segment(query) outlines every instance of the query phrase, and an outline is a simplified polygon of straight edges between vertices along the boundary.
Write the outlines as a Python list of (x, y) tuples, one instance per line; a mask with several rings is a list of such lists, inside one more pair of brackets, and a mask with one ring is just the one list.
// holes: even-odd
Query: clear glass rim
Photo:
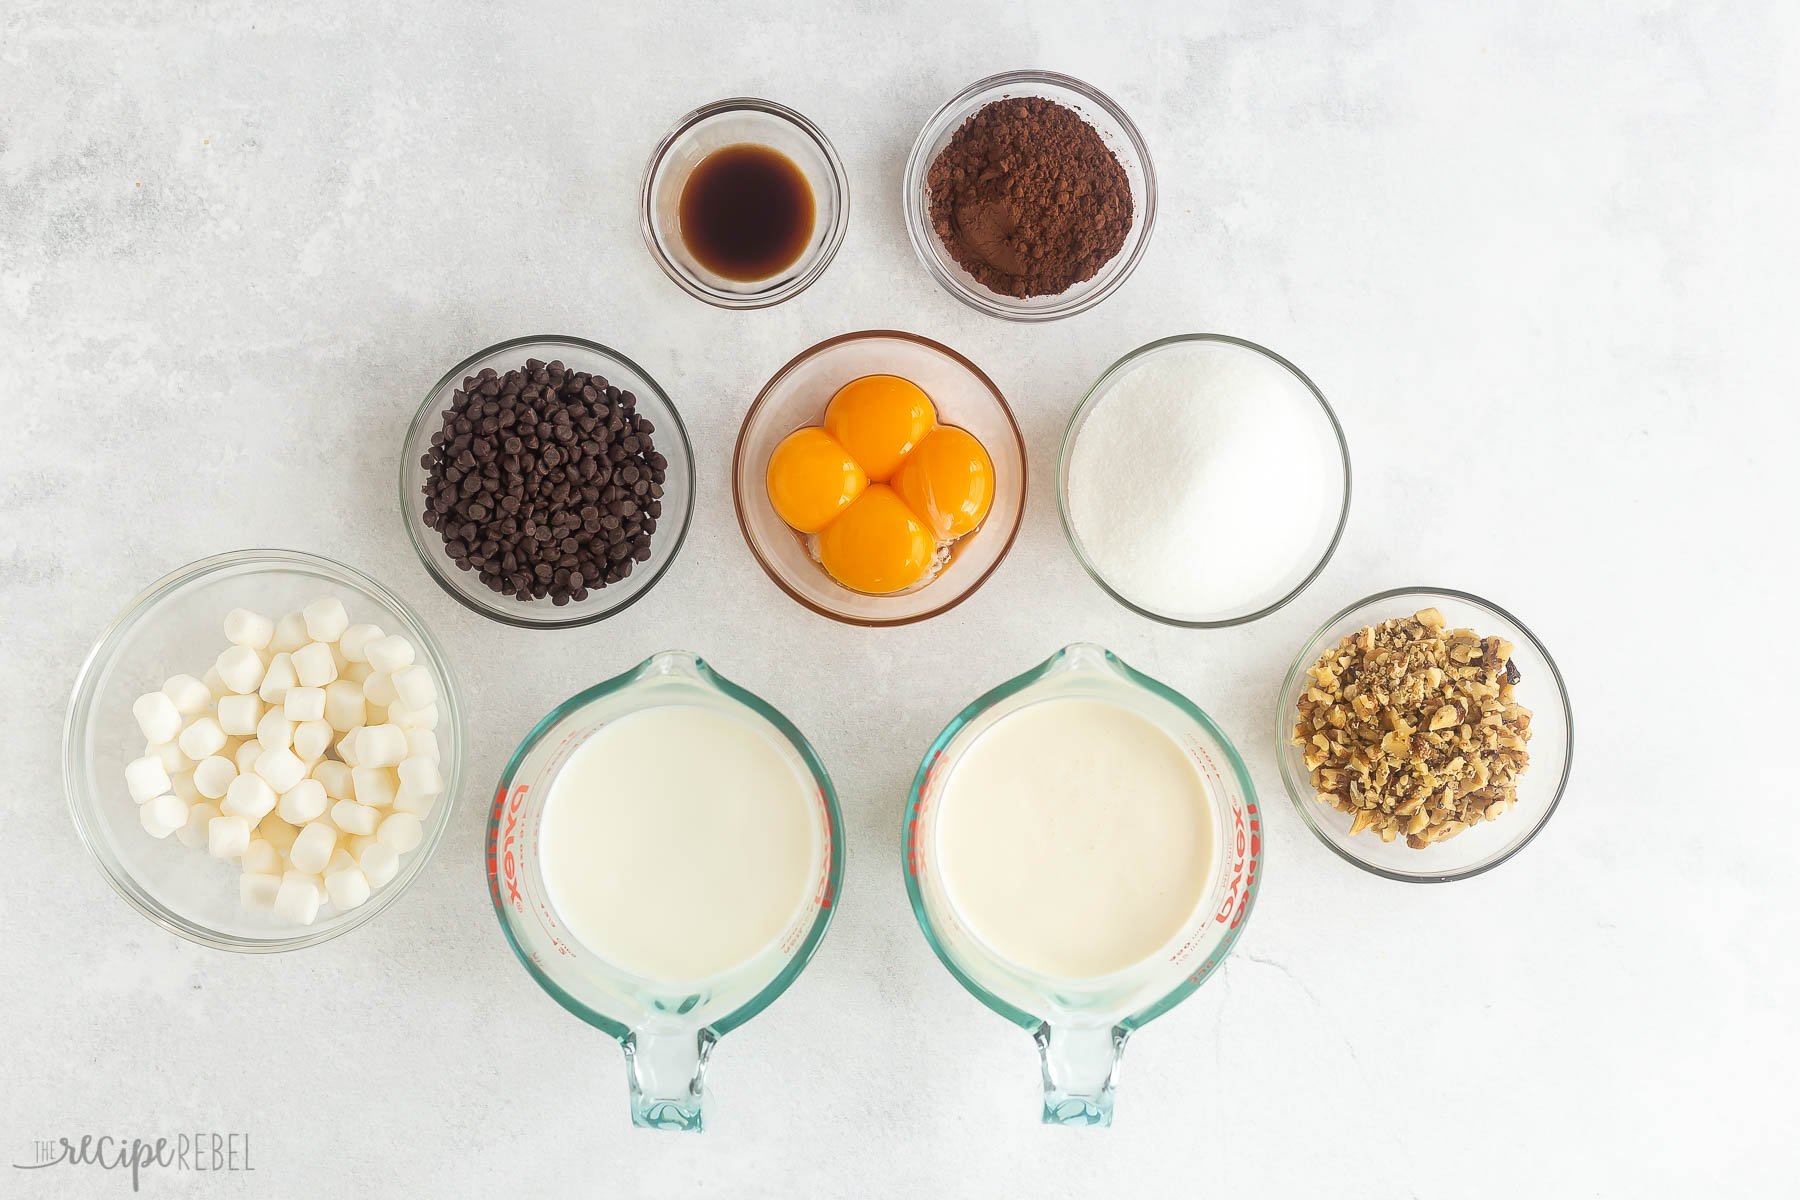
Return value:
[[(665, 274), (690, 295), (720, 308), (746, 310), (770, 307), (792, 298), (810, 287), (832, 263), (847, 233), (850, 209), (849, 177), (837, 152), (822, 130), (803, 114), (776, 102), (756, 97), (740, 96), (718, 100), (685, 113), (655, 147), (645, 168), (640, 187), (640, 231), (653, 258)], [(657, 235), (652, 215), (656, 182), (660, 179), (669, 151), (680, 138), (703, 121), (731, 112), (753, 112), (783, 120), (797, 128), (815, 144), (827, 162), (835, 203), (835, 218), (812, 263), (805, 270), (779, 286), (766, 291), (736, 293), (720, 290), (691, 275), (664, 247)]]
[[(1144, 256), (1154, 229), (1158, 198), (1157, 181), (1149, 149), (1140, 131), (1119, 105), (1101, 90), (1072, 76), (1044, 69), (1020, 69), (987, 76), (970, 84), (939, 107), (923, 125), (912, 146), (904, 169), (902, 202), (906, 229), (916, 255), (929, 274), (948, 292), (975, 310), (1006, 320), (1029, 323), (1060, 319), (1089, 310), (1109, 297), (1129, 279)], [(1064, 303), (1025, 309), (1020, 301), (984, 291), (976, 292), (942, 269), (932, 249), (935, 235), (929, 224), (925, 178), (931, 164), (925, 159), (931, 143), (948, 117), (985, 92), (1009, 88), (1027, 88), (1045, 84), (1073, 91), (1105, 113), (1123, 132), (1145, 180), (1138, 242), (1129, 254), (1111, 261), (1100, 270), (1105, 282)]]
[[(362, 926), (396, 901), (424, 869), (448, 831), (460, 788), (464, 740), (460, 690), (443, 649), (414, 611), (386, 587), (346, 564), (311, 553), (273, 548), (244, 548), (197, 559), (163, 576), (128, 602), (97, 638), (78, 671), (64, 720), (62, 766), (64, 793), (79, 839), (113, 890), (156, 925), (187, 940), (215, 949), (243, 953), (274, 953), (317, 945)], [(251, 563), (309, 568), (363, 590), (393, 611), (407, 617), (420, 637), (420, 648), (439, 677), (440, 707), (446, 712), (453, 741), (448, 756), (443, 802), (450, 811), (427, 827), (427, 837), (409, 857), (399, 876), (341, 921), (307, 933), (281, 938), (246, 938), (220, 932), (171, 912), (147, 892), (106, 850), (94, 810), (98, 799), (87, 792), (81, 736), (97, 689), (99, 673), (150, 606), (194, 582), (230, 569)]]
[[(613, 616), (636, 604), (658, 584), (678, 557), (690, 527), (695, 498), (696, 473), (691, 441), (680, 412), (658, 382), (634, 360), (607, 345), (572, 335), (529, 335), (501, 341), (467, 356), (438, 379), (415, 412), (404, 437), (398, 473), (401, 520), (414, 551), (435, 583), (466, 609), (503, 624), (523, 629), (568, 629), (593, 624)], [(425, 527), (411, 506), (417, 501), (408, 488), (409, 456), (425, 427), (443, 413), (445, 388), (458, 383), (472, 365), (500, 352), (542, 350), (553, 352), (560, 347), (574, 348), (613, 361), (640, 378), (667, 410), (686, 465), (686, 499), (666, 555), (648, 581), (615, 604), (572, 616), (537, 615), (540, 609), (552, 615), (556, 610), (547, 599), (523, 603), (495, 592), (496, 602), (474, 599), (455, 586), (440, 558), (442, 547), (430, 545), (420, 530)], [(658, 425), (657, 436), (666, 432)]]
[[(992, 706), (1044, 679), (1083, 644), (1065, 646), (1029, 670), (986, 691), (957, 713), (928, 747), (915, 774), (902, 811), (901, 838), (902, 873), (915, 921), (939, 961), (965, 989), (996, 1013), (1024, 1029), (1035, 1030), (1047, 1017), (1025, 1012), (987, 990), (963, 970), (941, 942), (928, 915), (916, 874), (907, 868), (916, 806), (932, 764), (964, 728)], [(1226, 959), (1248, 924), (1266, 871), (1267, 838), (1262, 842), (1262, 856), (1247, 883), (1242, 914), (1235, 927), (1228, 929), (1207, 965), (1183, 978), (1170, 992), (1114, 1024), (1134, 1030), (1159, 1017), (1199, 989)], [(1131, 667), (1110, 650), (1100, 646), (1108, 665), (1127, 679), (1169, 703), (1202, 727), (1222, 747), (1249, 812), (1260, 813), (1257, 794), (1241, 755), (1227, 735), (1202, 709), (1172, 687)]]
[[(1347, 525), (1352, 495), (1352, 466), (1346, 436), (1333, 408), (1310, 378), (1289, 360), (1257, 343), (1231, 335), (1208, 333), (1170, 335), (1139, 346), (1108, 366), (1078, 402), (1064, 430), (1059, 452), (1057, 492), (1058, 512), (1066, 541), (1086, 574), (1111, 598), (1131, 612), (1166, 625), (1189, 629), (1221, 629), (1247, 624), (1272, 614), (1296, 599), (1323, 573), (1340, 544)], [(1294, 588), (1272, 603), (1250, 613), (1224, 619), (1202, 621), (1177, 618), (1140, 606), (1117, 591), (1091, 562), (1076, 533), (1069, 509), (1068, 482), (1073, 446), (1093, 406), (1104, 396), (1111, 385), (1140, 359), (1171, 346), (1195, 342), (1213, 342), (1234, 345), (1261, 354), (1292, 373), (1314, 398), (1331, 426), (1345, 475), (1334, 532), (1316, 563)]]
[[(787, 361), (770, 376), (748, 408), (740, 427), (733, 454), (732, 479), (733, 503), (741, 535), (761, 569), (784, 593), (811, 611), (841, 623), (868, 628), (898, 627), (927, 620), (949, 611), (980, 589), (1007, 558), (1021, 529), (1029, 490), (1029, 465), (1024, 440), (1015, 417), (999, 387), (976, 364), (952, 348), (918, 334), (892, 329), (866, 329), (840, 334), (814, 344)], [(822, 608), (789, 584), (777, 567), (764, 556), (753, 538), (743, 499), (748, 433), (754, 419), (775, 388), (798, 367), (815, 356), (841, 344), (877, 338), (895, 338), (913, 342), (948, 357), (969, 372), (988, 390), (1010, 429), (1018, 449), (1021, 468), (1019, 507), (1004, 543), (987, 569), (952, 598), (926, 612), (904, 617), (862, 617)]]
[[(1336, 612), (1305, 641), (1283, 681), (1276, 703), (1276, 757), (1287, 796), (1316, 838), (1340, 858), (1371, 874), (1400, 882), (1426, 884), (1453, 882), (1478, 876), (1504, 864), (1536, 839), (1558, 808), (1570, 776), (1574, 749), (1574, 729), (1572, 707), (1564, 678), (1554, 658), (1533, 631), (1505, 608), (1472, 593), (1444, 587), (1410, 586), (1386, 590), (1364, 597)], [(1300, 677), (1315, 660), (1331, 630), (1363, 607), (1410, 596), (1426, 599), (1447, 598), (1491, 612), (1517, 629), (1546, 663), (1562, 709), (1565, 744), (1562, 767), (1548, 805), (1523, 837), (1493, 858), (1460, 870), (1418, 873), (1396, 872), (1364, 860), (1335, 843), (1319, 825), (1315, 809), (1318, 803), (1309, 782), (1294, 778), (1289, 743), (1293, 733), (1288, 701)]]
[(826, 895), (806, 935), (781, 972), (742, 1005), (704, 1026), (720, 1038), (760, 1013), (786, 991), (810, 963), (830, 924), (841, 894), (845, 856), (843, 820), (839, 800), (830, 776), (809, 741), (785, 716), (761, 698), (714, 671), (704, 658), (685, 650), (664, 650), (651, 655), (626, 671), (580, 691), (553, 708), (527, 733), (506, 763), (489, 814), (484, 841), (490, 901), (508, 945), (535, 982), (566, 1011), (620, 1041), (632, 1032), (627, 1026), (582, 1004), (538, 966), (511, 927), (502, 895), (497, 852), (505, 801), (526, 757), (557, 723), (570, 713), (657, 673), (658, 662), (675, 655), (689, 661), (702, 680), (769, 721), (793, 746), (822, 791), (831, 838)]

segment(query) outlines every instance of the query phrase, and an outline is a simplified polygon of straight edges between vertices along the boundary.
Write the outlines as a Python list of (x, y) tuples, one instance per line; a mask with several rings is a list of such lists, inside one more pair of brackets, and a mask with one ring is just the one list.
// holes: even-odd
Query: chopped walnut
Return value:
[(1477, 822), (1494, 820), (1515, 805), (1518, 778), (1528, 766), (1531, 713), (1516, 702), (1513, 690), (1520, 677), (1511, 660), (1513, 645), (1499, 637), (1479, 638), (1471, 629), (1450, 629), (1438, 609), (1428, 608), (1407, 617), (1388, 620), (1345, 637), (1309, 668), (1308, 684), (1299, 701), (1293, 744), (1300, 748), (1319, 800), (1352, 815), (1351, 835), (1372, 831), (1385, 843), (1401, 837), (1415, 850), (1449, 839)]

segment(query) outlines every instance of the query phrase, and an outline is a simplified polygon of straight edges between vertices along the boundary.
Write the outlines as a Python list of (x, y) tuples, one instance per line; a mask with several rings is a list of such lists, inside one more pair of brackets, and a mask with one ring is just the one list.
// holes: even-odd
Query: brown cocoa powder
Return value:
[(1096, 130), (1074, 110), (1041, 97), (1015, 97), (992, 102), (969, 117), (950, 139), (927, 172), (929, 217), (948, 254), (984, 286), (1000, 294), (1021, 298), (1058, 294), (1091, 277), (1119, 253), (1132, 226), (1134, 207), (1127, 173)]

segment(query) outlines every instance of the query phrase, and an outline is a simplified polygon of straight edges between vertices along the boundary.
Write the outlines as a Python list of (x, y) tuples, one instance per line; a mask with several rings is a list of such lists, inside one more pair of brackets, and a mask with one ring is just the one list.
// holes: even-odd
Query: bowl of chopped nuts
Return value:
[(1469, 593), (1417, 587), (1391, 590), (1360, 600), (1332, 617), (1302, 648), (1283, 684), (1277, 714), (1280, 769), (1289, 795), (1304, 821), (1327, 847), (1351, 863), (1389, 879), (1423, 883), (1452, 881), (1481, 874), (1512, 857), (1538, 834), (1558, 805), (1569, 774), (1573, 735), (1567, 691), (1556, 663), (1531, 631), (1500, 607)]

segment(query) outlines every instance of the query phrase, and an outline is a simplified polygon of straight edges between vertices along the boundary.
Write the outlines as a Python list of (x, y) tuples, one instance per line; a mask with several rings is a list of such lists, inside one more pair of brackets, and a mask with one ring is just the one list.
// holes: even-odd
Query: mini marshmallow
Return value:
[(256, 727), (256, 741), (265, 750), (285, 749), (291, 746), (296, 723), (284, 716), (284, 710), (280, 708), (270, 708), (261, 718)]
[(297, 924), (310, 925), (316, 918), (321, 901), (321, 888), (314, 874), (291, 869), (283, 875), (273, 902), (273, 909), (277, 916)]
[(198, 718), (182, 731), (176, 744), (188, 758), (197, 762), (216, 754), (225, 747), (228, 738), (220, 723), (213, 717), (203, 716)]
[(180, 749), (178, 742), (173, 741), (152, 745), (146, 745), (144, 756), (155, 758), (162, 763), (164, 768), (171, 776), (191, 770), (192, 762)]
[(341, 911), (348, 911), (367, 901), (373, 891), (366, 876), (359, 866), (353, 863), (342, 869), (325, 874), (325, 888), (332, 903)]
[(365, 726), (357, 736), (355, 748), (359, 765), (367, 767), (385, 767), (398, 765), (406, 755), (407, 744), (404, 731), (396, 725)]
[(380, 844), (374, 836), (351, 836), (347, 843), (347, 851), (354, 860), (360, 860), (364, 852), (371, 847)]
[(336, 749), (341, 760), (347, 765), (353, 767), (359, 764), (355, 750), (355, 744), (360, 735), (362, 726), (346, 731), (338, 741)]
[(435, 796), (443, 791), (443, 780), (436, 760), (413, 756), (402, 761), (396, 769), (401, 788), (422, 795)]
[(289, 749), (283, 747), (262, 751), (255, 760), (254, 771), (278, 793), (285, 793), (307, 776), (307, 766)]
[(305, 687), (323, 687), (337, 678), (337, 669), (328, 644), (317, 642), (312, 642), (293, 652), (292, 659), (299, 685)]
[(153, 798), (139, 807), (139, 814), (141, 826), (155, 838), (162, 839), (185, 827), (189, 813), (189, 805), (172, 794), (166, 794)]
[(409, 813), (422, 819), (428, 815), (437, 798), (436, 793), (417, 793), (403, 786), (397, 791), (392, 807), (392, 811)]
[(207, 685), (189, 674), (178, 674), (164, 681), (161, 691), (172, 700), (181, 716), (192, 717), (202, 714), (210, 707), (213, 697)]
[(392, 880), (398, 869), (398, 852), (386, 843), (378, 842), (369, 846), (358, 856), (358, 863), (373, 888), (379, 888)]
[(385, 634), (380, 628), (372, 624), (360, 623), (347, 626), (338, 640), (340, 650), (350, 663), (359, 664), (367, 662), (366, 648), (373, 642), (381, 639)]
[(209, 827), (210, 820), (221, 815), (219, 808), (203, 800), (190, 805), (187, 819), (182, 829), (177, 831), (177, 836), (183, 845), (193, 848), (203, 848), (208, 845)]
[(271, 619), (253, 611), (241, 608), (230, 610), (224, 620), (223, 627), (226, 639), (235, 645), (241, 645), (260, 650), (268, 646), (275, 632), (275, 624)]
[(360, 685), (376, 673), (367, 662), (360, 662), (352, 661), (339, 672), (340, 678)]
[(264, 817), (257, 827), (258, 834), (267, 841), (285, 858), (290, 852), (299, 831), (297, 826), (284, 820), (276, 813)]
[(132, 712), (147, 742), (157, 744), (174, 740), (182, 730), (182, 717), (173, 700), (161, 691), (144, 694), (136, 699), (132, 706)]
[(234, 645), (219, 655), (215, 665), (222, 680), (230, 691), (239, 695), (255, 692), (262, 681), (265, 671), (265, 663), (257, 650), (245, 645)]
[(286, 652), (290, 653), (305, 645), (310, 639), (307, 634), (303, 614), (299, 612), (293, 612), (285, 615), (275, 623), (273, 636), (267, 647), (272, 653)]
[(377, 809), (353, 800), (340, 800), (331, 807), (332, 821), (340, 831), (355, 836), (367, 836), (375, 833), (381, 822), (381, 814)]
[(428, 668), (414, 664), (392, 674), (391, 678), (398, 699), (410, 709), (420, 709), (436, 700), (435, 684)]
[(211, 818), (208, 823), (208, 851), (214, 858), (228, 859), (240, 856), (249, 846), (250, 824), (243, 816), (227, 814)]
[(206, 798), (216, 800), (225, 796), (232, 782), (239, 775), (236, 766), (231, 760), (215, 755), (201, 760), (195, 767), (193, 775), (195, 785), (200, 794)]
[(247, 911), (268, 911), (274, 909), (282, 879), (279, 873), (246, 873), (239, 877), (240, 907)]
[(293, 738), (293, 749), (297, 756), (309, 763), (320, 759), (329, 748), (333, 733), (331, 726), (324, 720), (308, 720), (296, 725)]
[(398, 853), (406, 853), (416, 848), (422, 840), (422, 823), (417, 816), (404, 812), (392, 812), (382, 820), (376, 835), (379, 841)]
[(336, 845), (337, 830), (332, 826), (316, 820), (303, 825), (289, 852), (288, 858), (295, 870), (315, 874), (326, 866)]
[(353, 784), (351, 767), (344, 763), (333, 760), (324, 760), (315, 764), (311, 772), (311, 777), (322, 785), (328, 795), (337, 798), (351, 797)]
[(254, 774), (241, 774), (230, 783), (220, 808), (224, 814), (242, 816), (251, 826), (256, 824), (277, 806), (277, 795), (265, 780)]
[(190, 806), (203, 800), (195, 784), (192, 774), (183, 772), (171, 776), (171, 792)]
[(323, 688), (323, 716), (333, 730), (344, 732), (365, 724), (365, 700), (361, 687), (356, 683), (341, 678)]
[(437, 736), (433, 730), (420, 728), (407, 730), (407, 758), (427, 758), (436, 763), (441, 760)]
[(282, 652), (274, 655), (269, 663), (258, 693), (262, 700), (269, 704), (281, 704), (288, 690), (297, 685), (297, 678), (290, 653)]
[(387, 723), (409, 731), (416, 728), (435, 729), (439, 719), (436, 703), (426, 704), (423, 708), (413, 709), (398, 702), (389, 706), (385, 715)]
[[(354, 798), (359, 804), (375, 808), (387, 808), (393, 804), (397, 793), (397, 786), (394, 774), (389, 768), (360, 766), (352, 769)], [(372, 832), (367, 830), (356, 830), (361, 833)]]
[(233, 753), (233, 759), (239, 774), (255, 773), (256, 762), (265, 751), (258, 741), (248, 740), (239, 745)]
[(336, 643), (348, 629), (349, 622), (347, 613), (339, 598), (327, 596), (314, 601), (302, 610), (302, 618), (308, 635), (315, 643)]
[(264, 711), (263, 703), (256, 694), (233, 694), (221, 698), (218, 702), (218, 723), (225, 733), (235, 736), (245, 736), (254, 734)]
[(327, 693), (323, 687), (300, 687), (289, 688), (284, 700), (282, 710), (287, 719), (296, 723), (324, 718)]
[(363, 695), (370, 704), (379, 705), (391, 705), (399, 698), (394, 686), (392, 676), (384, 673), (372, 674), (362, 682)]
[(364, 725), (369, 726), (376, 726), (389, 723), (387, 719), (387, 706), (370, 703), (365, 703), (365, 716)]
[(284, 869), (281, 855), (272, 844), (262, 837), (253, 835), (242, 857), (242, 868), (246, 873), (253, 874), (280, 875)]
[(134, 802), (141, 804), (170, 791), (171, 781), (160, 759), (146, 755), (128, 763), (124, 772), (128, 790)]
[(365, 649), (365, 658), (376, 671), (390, 674), (412, 664), (415, 656), (414, 647), (406, 638), (397, 634), (391, 634), (370, 642)]
[(208, 668), (201, 678), (213, 700), (216, 700), (229, 692), (219, 675), (215, 665)]
[(344, 868), (356, 865), (354, 856), (345, 848), (340, 847), (335, 849), (322, 874), (327, 875)]
[(280, 796), (277, 811), (281, 819), (295, 825), (303, 825), (316, 819), (327, 810), (329, 803), (326, 787), (316, 779), (305, 779), (296, 784)]

